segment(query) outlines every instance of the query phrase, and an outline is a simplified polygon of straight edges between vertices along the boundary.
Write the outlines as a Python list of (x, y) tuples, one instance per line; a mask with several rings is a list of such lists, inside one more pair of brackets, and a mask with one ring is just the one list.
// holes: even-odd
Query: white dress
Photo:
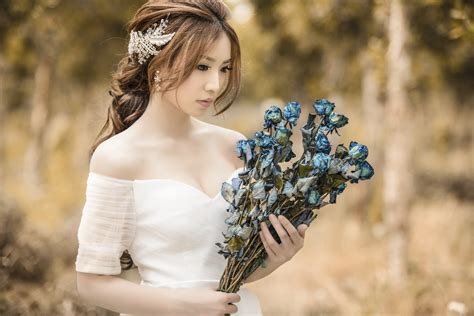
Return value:
[[(224, 221), (230, 214), (226, 211), (228, 203), (222, 196), (220, 191), (212, 198), (195, 187), (179, 181), (170, 179), (126, 180), (89, 172), (86, 191), (86, 199), (77, 235), (79, 243), (76, 265), (76, 271), (90, 273), (112, 275), (121, 274), (120, 257), (124, 250), (128, 249), (141, 277), (141, 285), (157, 287), (182, 288), (198, 287), (216, 289), (227, 260), (218, 253), (219, 248), (215, 243), (224, 241), (223, 233), (228, 228)], [(234, 303), (238, 308), (238, 313), (232, 315), (258, 316), (262, 314), (257, 296), (249, 290), (242, 287), (238, 293), (241, 297), (241, 302)], [(242, 168), (234, 170), (226, 181), (229, 182)]]

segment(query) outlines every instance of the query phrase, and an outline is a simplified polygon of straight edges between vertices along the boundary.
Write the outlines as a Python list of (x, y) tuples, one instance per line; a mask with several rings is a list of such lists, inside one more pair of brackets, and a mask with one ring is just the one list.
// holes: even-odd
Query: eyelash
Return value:
[[(233, 69), (234, 68), (232, 68), (228, 66), (227, 66), (222, 69), (226, 69), (228, 71), (224, 71), (220, 70), (223, 72), (226, 73), (229, 71)], [(205, 67), (210, 68), (209, 66), (201, 64), (200, 64), (197, 66), (198, 70), (200, 66), (204, 66)], [(204, 69), (203, 71), (205, 71)]]

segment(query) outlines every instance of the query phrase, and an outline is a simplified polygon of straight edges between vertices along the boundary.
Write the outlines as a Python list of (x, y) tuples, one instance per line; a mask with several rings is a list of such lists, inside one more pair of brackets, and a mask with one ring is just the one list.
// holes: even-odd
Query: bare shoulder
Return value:
[(117, 134), (106, 140), (100, 144), (98, 146), (92, 155), (90, 162), (89, 171), (111, 177), (123, 179), (133, 179), (134, 172), (137, 165), (137, 158), (131, 145), (121, 134)]
[(237, 156), (235, 152), (237, 142), (248, 138), (242, 133), (238, 131), (220, 126), (207, 123), (216, 140), (229, 156), (229, 158), (233, 164), (237, 168), (242, 166), (242, 162)]
[(240, 140), (248, 138), (242, 133), (238, 131), (220, 126), (208, 123), (205, 123), (208, 127), (212, 134), (216, 135), (219, 140), (228, 145), (233, 146)]

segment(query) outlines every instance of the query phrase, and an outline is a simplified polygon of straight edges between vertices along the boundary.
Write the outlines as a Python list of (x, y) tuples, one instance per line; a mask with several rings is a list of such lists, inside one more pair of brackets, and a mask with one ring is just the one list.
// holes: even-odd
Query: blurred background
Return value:
[[(233, 14), (232, 24), (240, 37), (243, 61), (241, 94), (229, 110), (217, 117), (207, 115), (202, 120), (237, 130), (249, 137), (262, 128), (264, 110), (271, 105), (283, 106), (290, 101), (298, 101), (304, 110), (294, 132), (295, 152), (298, 158), (302, 151), (300, 129), (316, 99), (326, 98), (336, 103), (336, 111), (349, 117), (349, 123), (330, 139), (333, 145), (357, 141), (370, 147), (368, 161), (375, 167), (375, 176), (370, 180), (349, 187), (336, 204), (322, 208), (306, 235), (305, 246), (293, 259), (264, 279), (244, 285), (258, 294), (265, 315), (474, 315), (474, 187), (473, 164), (474, 46), (474, 3), (467, 0), (227, 0)], [(105, 121), (111, 72), (128, 48), (126, 23), (143, 2), (128, 0), (0, 0), (0, 315), (115, 315), (110, 312), (84, 304), (76, 294), (74, 263), (77, 249), (76, 232), (85, 198), (85, 187), (88, 170), (88, 150)]]

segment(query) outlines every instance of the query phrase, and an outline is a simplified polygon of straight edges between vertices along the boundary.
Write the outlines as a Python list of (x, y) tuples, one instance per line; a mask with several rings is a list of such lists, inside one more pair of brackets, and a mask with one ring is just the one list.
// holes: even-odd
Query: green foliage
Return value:
[(53, 60), (55, 72), (55, 81), (70, 84), (95, 84), (109, 79), (110, 73), (118, 61), (126, 52), (126, 23), (140, 5), (137, 1), (127, 0), (111, 1), (101, 0), (79, 1), (67, 0), (17, 1), (10, 0), (0, 2), (0, 55), (8, 65), (9, 78), (11, 82), (24, 83), (24, 85), (6, 86), (5, 93), (8, 100), (7, 104), (28, 104), (27, 100), (32, 91), (24, 90), (18, 91), (18, 87), (25, 86), (31, 87), (31, 81), (40, 56), (46, 56)]
[[(259, 88), (257, 78), (270, 75), (275, 78), (285, 78), (285, 80), (274, 80), (268, 90), (284, 98), (293, 98), (300, 93), (304, 95), (323, 94), (336, 90), (340, 93), (350, 93), (360, 90), (361, 75), (361, 64), (360, 57), (366, 52), (375, 53), (376, 66), (383, 70), (384, 64), (383, 55), (387, 48), (384, 24), (388, 13), (388, 3), (378, 0), (308, 1), (273, 1), (253, 0), (256, 22), (260, 28), (260, 33), (256, 37), (262, 36), (269, 45), (262, 46), (265, 58), (260, 58), (262, 68), (255, 76), (255, 87)], [(474, 26), (473, 22), (474, 6), (466, 1), (433, 0), (405, 1), (409, 20), (411, 40), (410, 45), (412, 58), (413, 88), (421, 89), (425, 93), (439, 88), (439, 83), (453, 89), (459, 100), (466, 100), (472, 96), (474, 65)], [(378, 80), (384, 80), (383, 73)]]
[[(474, 3), (463, 0), (450, 1), (446, 0), (424, 0), (405, 3), (408, 9), (410, 26), (412, 33), (412, 53), (418, 62), (422, 62), (426, 51), (432, 59), (430, 67), (425, 68), (418, 74), (420, 83), (425, 78), (433, 74), (433, 66), (439, 68), (439, 74), (446, 85), (453, 89), (460, 102), (472, 97), (472, 87), (474, 83), (474, 36)], [(429, 89), (434, 87), (425, 87)]]
[[(384, 30), (388, 8), (387, 3), (379, 0), (342, 0), (338, 1), (282, 0), (274, 1), (248, 0), (254, 11), (253, 18), (245, 25), (236, 25), (240, 35), (243, 52), (244, 79), (242, 96), (247, 99), (261, 99), (270, 95), (277, 95), (283, 99), (294, 99), (308, 100), (309, 95), (325, 95), (336, 90), (341, 94), (359, 92), (362, 75), (361, 56), (368, 52), (383, 56), (387, 46)], [(127, 41), (126, 23), (142, 3), (130, 0), (107, 1), (103, 0), (75, 1), (71, 0), (5, 0), (0, 3), (0, 54), (9, 66), (13, 82), (27, 82), (33, 74), (39, 54), (50, 54), (56, 62), (56, 81), (80, 85), (102, 83), (109, 80), (110, 74), (117, 62), (126, 52)], [(460, 100), (468, 99), (472, 94), (474, 66), (473, 47), (474, 28), (472, 23), (473, 5), (465, 0), (424, 0), (420, 1), (405, 1), (410, 27), (410, 51), (412, 55), (413, 87), (424, 93), (443, 85), (452, 88)], [(25, 98), (29, 92), (6, 91), (9, 98)], [(385, 58), (376, 58), (376, 67), (383, 70)], [(260, 80), (265, 77), (275, 78), (268, 80)], [(378, 80), (384, 81), (382, 73)], [(16, 104), (26, 103), (17, 100)]]

